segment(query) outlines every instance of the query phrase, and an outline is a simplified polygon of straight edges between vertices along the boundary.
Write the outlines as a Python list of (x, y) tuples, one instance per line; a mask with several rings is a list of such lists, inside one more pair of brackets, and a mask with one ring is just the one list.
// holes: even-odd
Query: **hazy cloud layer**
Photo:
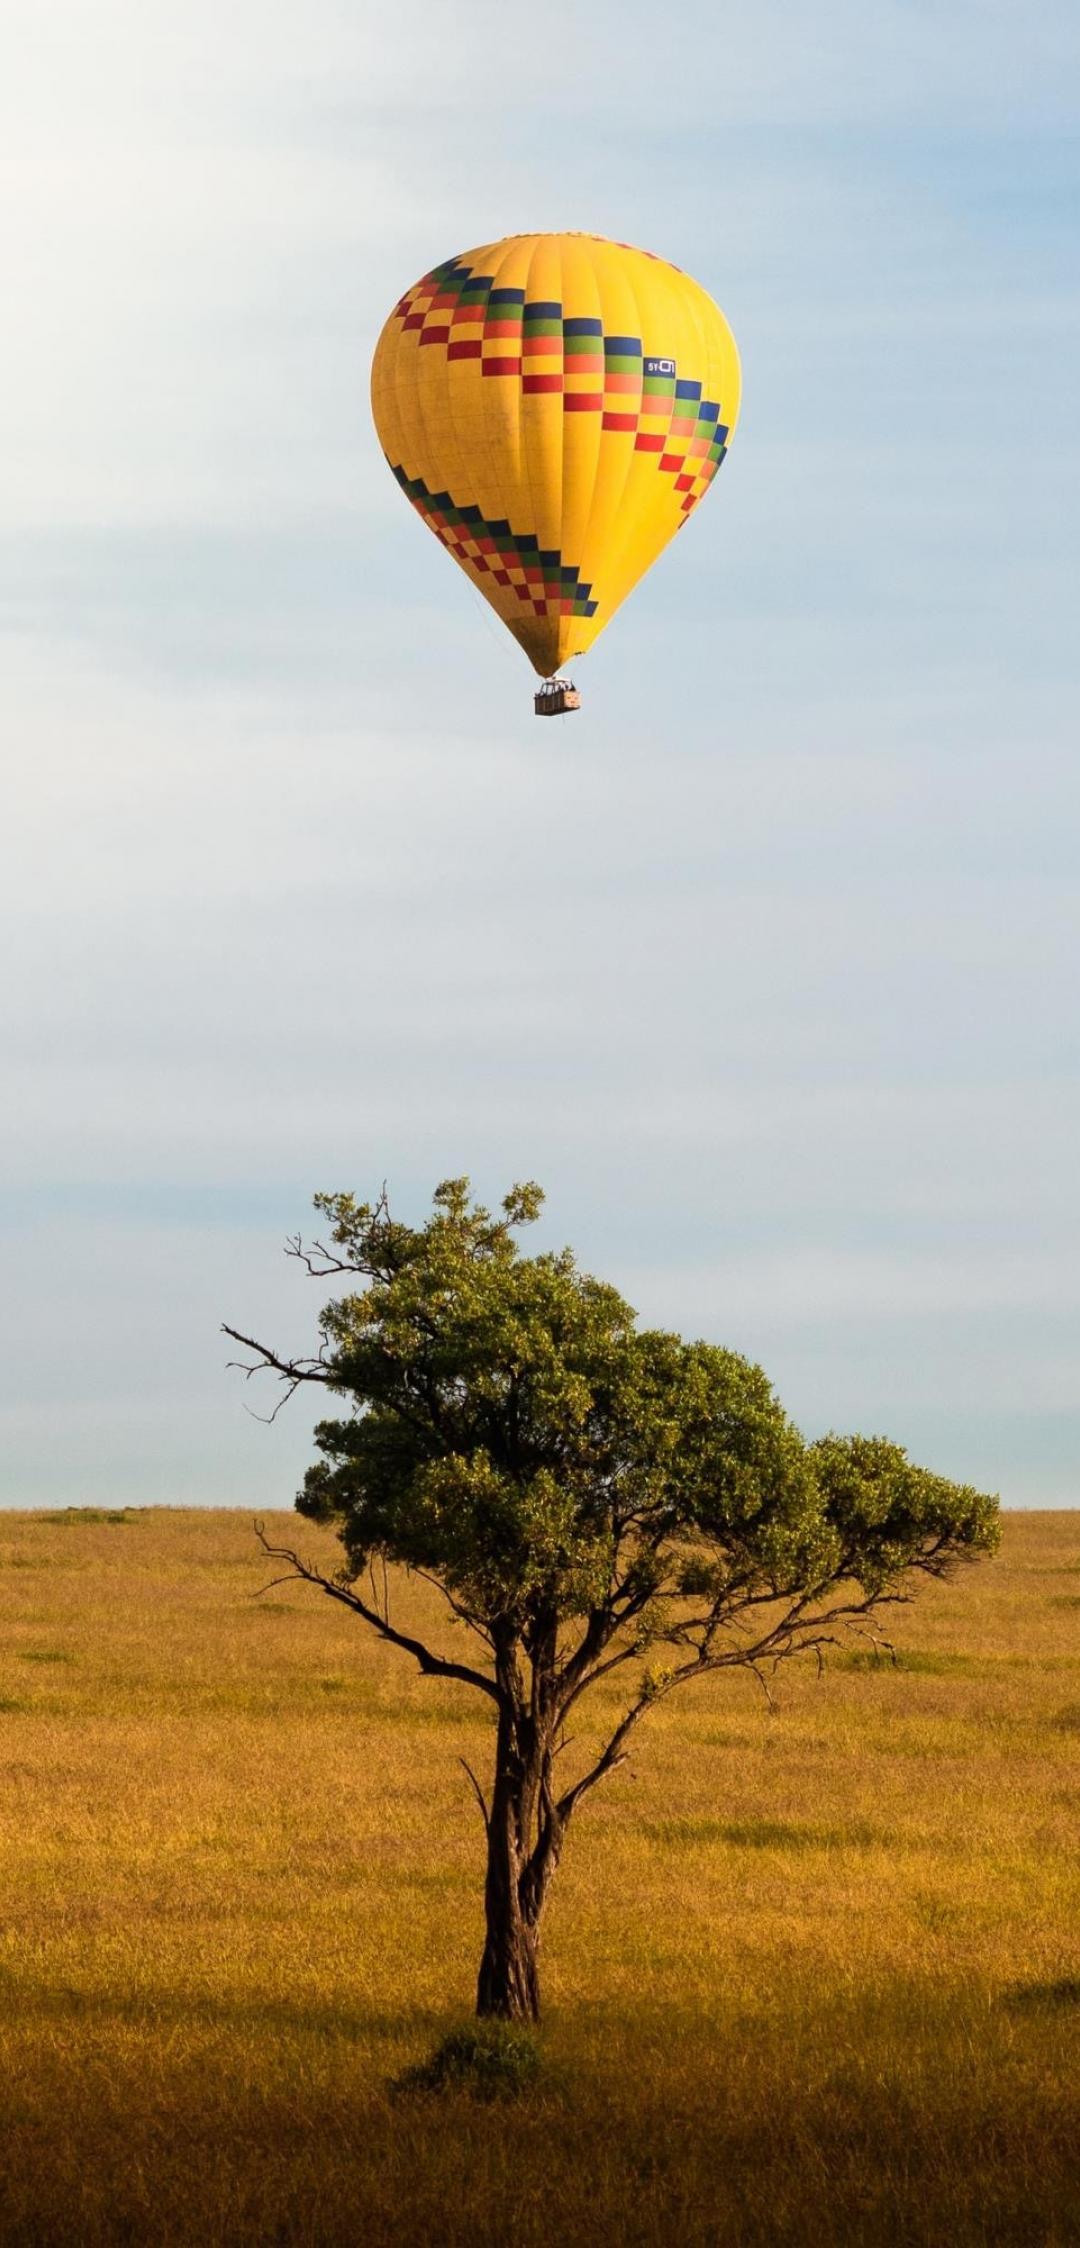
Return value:
[[(504, 7), (82, 6), (27, 6), (0, 110), (8, 345), (0, 548), (8, 794), (0, 861), (4, 954), (4, 1496), (12, 1503), (121, 1497), (280, 1503), (304, 1465), (306, 1422), (252, 1423), (215, 1328), (224, 1315), (302, 1343), (318, 1296), (276, 1253), (318, 1185), (391, 1186), (418, 1213), (438, 1176), (467, 1168), (490, 1195), (524, 1174), (549, 1186), (545, 1238), (569, 1237), (652, 1318), (714, 1335), (760, 1355), (803, 1424), (886, 1427), (942, 1468), (999, 1484), (1012, 1503), (1075, 1502), (1080, 1486), (1076, 547), (1076, 12), (980, 5), (685, 10), (660, 73), (655, 10), (549, 8), (544, 48)], [(588, 662), (581, 719), (536, 730), (524, 662), (401, 505), (368, 423), (367, 361), (388, 304), (434, 257), (530, 224), (594, 226), (669, 251), (725, 303), (745, 354), (746, 416), (716, 495)]]

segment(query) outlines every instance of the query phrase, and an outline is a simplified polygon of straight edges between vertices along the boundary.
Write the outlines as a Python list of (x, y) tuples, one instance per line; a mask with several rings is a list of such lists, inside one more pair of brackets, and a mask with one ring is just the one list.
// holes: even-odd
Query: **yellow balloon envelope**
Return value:
[(383, 328), (372, 369), (372, 407), (378, 435), (394, 475), (410, 502), (510, 629), (543, 679), (589, 648), (634, 585), (692, 513), (723, 461), (738, 414), (741, 374), (735, 340), (719, 308), (694, 280), (647, 252), (592, 236), (572, 233), (517, 236), (467, 252), (436, 267), (403, 296)]

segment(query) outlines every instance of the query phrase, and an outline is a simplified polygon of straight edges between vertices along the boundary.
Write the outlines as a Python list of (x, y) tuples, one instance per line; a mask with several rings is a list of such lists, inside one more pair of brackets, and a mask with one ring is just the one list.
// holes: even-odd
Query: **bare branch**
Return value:
[(871, 1625), (862, 1623), (854, 1619), (849, 1619), (844, 1626), (851, 1634), (868, 1640), (872, 1646), (875, 1656), (885, 1653), (894, 1667), (898, 1667), (899, 1659), (894, 1642), (884, 1634), (874, 1630)]
[(268, 1557), (288, 1562), (293, 1575), (317, 1587), (326, 1595), (358, 1614), (382, 1637), (412, 1655), (423, 1674), (454, 1679), (472, 1686), (498, 1703), (499, 1695), (494, 1680), (470, 1666), (439, 1657), (422, 1642), (396, 1628), (349, 1585), (328, 1578), (291, 1549), (269, 1543), (260, 1521), (254, 1524), (255, 1533)]
[[(353, 1257), (344, 1257), (318, 1239), (306, 1244), (298, 1232), (286, 1239), (285, 1254), (303, 1265), (310, 1276), (319, 1279), (349, 1274), (369, 1279), (390, 1280), (397, 1268), (397, 1262), (389, 1256), (380, 1261), (375, 1253), (366, 1253)], [(367, 1207), (364, 1223), (365, 1236), (369, 1246), (378, 1228), (389, 1228), (391, 1222), (387, 1188), (385, 1182), (375, 1203)]]
[[(262, 1425), (271, 1426), (276, 1420), (278, 1415), (291, 1399), (299, 1385), (296, 1381), (289, 1381), (277, 1403), (269, 1414), (260, 1414), (243, 1401), (243, 1408), (248, 1415), (256, 1420)], [(261, 1370), (257, 1368), (250, 1368), (249, 1373)]]
[(758, 1663), (751, 1661), (746, 1666), (750, 1671), (760, 1687), (770, 1714), (775, 1714), (777, 1707), (776, 1699), (772, 1692), (769, 1682), (764, 1672)]
[(492, 1642), (490, 1631), (482, 1619), (456, 1599), (438, 1575), (413, 1562), (408, 1565), (409, 1574), (431, 1585), (445, 1601), (455, 1618), (472, 1630), (490, 1646)]
[(314, 1382), (329, 1385), (333, 1378), (322, 1351), (315, 1357), (305, 1357), (289, 1360), (252, 1338), (223, 1322), (221, 1331), (257, 1355), (253, 1364), (243, 1361), (228, 1361), (229, 1365), (243, 1372), (246, 1380), (263, 1371), (275, 1371), (289, 1386), (289, 1396), (303, 1383)]
[(595, 1664), (592, 1669), (579, 1676), (577, 1682), (559, 1704), (560, 1722), (564, 1720), (575, 1703), (601, 1678), (609, 1674), (627, 1662), (641, 1657), (642, 1649), (632, 1644), (618, 1650), (613, 1654)]
[(299, 1233), (286, 1239), (285, 1254), (303, 1265), (309, 1276), (319, 1279), (338, 1275), (360, 1273), (363, 1269), (352, 1260), (341, 1258), (319, 1240), (306, 1245)]
[[(859, 1630), (860, 1620), (879, 1606), (904, 1601), (909, 1596), (898, 1590), (841, 1601), (815, 1614), (808, 1614), (809, 1595), (796, 1599), (781, 1618), (754, 1643), (713, 1652), (716, 1631), (731, 1621), (718, 1606), (707, 1618), (690, 1619), (689, 1624), (658, 1636), (659, 1643), (679, 1644), (679, 1628), (686, 1632), (707, 1626), (693, 1658), (658, 1679), (649, 1680), (619, 1722), (594, 1764), (562, 1797), (555, 1808), (560, 1825), (564, 1828), (581, 1798), (627, 1760), (626, 1740), (645, 1712), (688, 1680), (724, 1669), (749, 1669), (773, 1711), (777, 1705), (763, 1666), (767, 1662), (775, 1673), (780, 1663), (804, 1652), (816, 1653), (820, 1667), (822, 1647), (837, 1643), (832, 1624)], [(641, 1652), (632, 1646), (622, 1649), (578, 1678), (561, 1707), (561, 1716), (599, 1678)], [(775, 1593), (748, 1597), (745, 1606), (775, 1601)]]
[(462, 1766), (468, 1777), (479, 1805), (485, 1828), (485, 1833), (490, 1834), (490, 1816), (482, 1789), (478, 1780), (470, 1765), (464, 1757), (459, 1757), (458, 1761)]

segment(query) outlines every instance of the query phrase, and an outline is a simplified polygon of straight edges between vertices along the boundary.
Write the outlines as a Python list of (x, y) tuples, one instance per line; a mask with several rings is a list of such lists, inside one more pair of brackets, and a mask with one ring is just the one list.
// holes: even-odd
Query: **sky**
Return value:
[[(889, 1433), (926, 1464), (1024, 1506), (1080, 1504), (1080, 932), (1077, 599), (1080, 17), (1072, 0), (766, 0), (677, 7), (370, 0), (9, 0), (0, 109), (0, 280), (6, 309), (0, 461), (0, 664), (3, 692), (0, 1452), (3, 1503), (289, 1505), (312, 1448), (306, 1397), (267, 1427), (272, 1402), (229, 1370), (223, 1319), (288, 1350), (308, 1348), (323, 1292), (281, 1254), (320, 1188), (378, 1192), (418, 1222), (439, 1179), (466, 1172), (488, 1201), (531, 1176), (549, 1195), (532, 1247), (568, 1241), (650, 1321), (717, 1340), (761, 1360), (800, 1427)], [(571, 227), (642, 243), (693, 273), (726, 310), (743, 354), (744, 416), (714, 492), (580, 668), (581, 715), (537, 728), (529, 666), (405, 505), (381, 457), (367, 407), (368, 364), (381, 323), (405, 287), (438, 260), (507, 233)]]

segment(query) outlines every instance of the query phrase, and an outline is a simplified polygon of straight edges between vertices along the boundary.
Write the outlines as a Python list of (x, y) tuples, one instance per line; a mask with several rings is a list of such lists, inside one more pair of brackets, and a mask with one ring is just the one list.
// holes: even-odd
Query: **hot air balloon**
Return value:
[(373, 361), (371, 408), (390, 469), (413, 506), (518, 641), (544, 683), (534, 700), (541, 716), (576, 708), (581, 698), (560, 667), (585, 652), (701, 499), (725, 456), (740, 405), (740, 368), (734, 339), (723, 314), (702, 288), (679, 269), (647, 252), (588, 234), (517, 235), (467, 252), (434, 268), (402, 296), (383, 328)]

